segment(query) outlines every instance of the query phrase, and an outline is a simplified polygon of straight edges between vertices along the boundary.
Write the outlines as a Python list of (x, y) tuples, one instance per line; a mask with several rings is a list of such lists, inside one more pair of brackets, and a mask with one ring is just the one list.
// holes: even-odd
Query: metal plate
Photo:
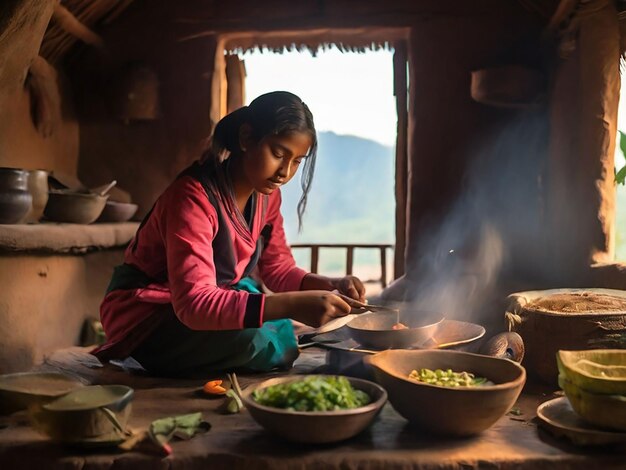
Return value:
[[(485, 332), (484, 327), (476, 324), (454, 320), (443, 320), (437, 326), (432, 338), (428, 342), (411, 346), (404, 349), (445, 349), (460, 346), (474, 342), (484, 336)], [(383, 349), (375, 349), (364, 347), (351, 338), (350, 333), (345, 326), (329, 333), (317, 335), (311, 339), (317, 345), (329, 349), (373, 354)]]

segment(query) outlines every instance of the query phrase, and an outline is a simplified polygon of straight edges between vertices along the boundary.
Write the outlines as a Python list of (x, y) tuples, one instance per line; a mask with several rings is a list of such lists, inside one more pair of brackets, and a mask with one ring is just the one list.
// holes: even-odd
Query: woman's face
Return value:
[(270, 194), (282, 185), (290, 181), (297, 171), (299, 166), (312, 145), (312, 137), (305, 133), (296, 132), (285, 135), (273, 135), (267, 136), (256, 143), (250, 142), (243, 153), (243, 170), (246, 178), (254, 190), (263, 194)]

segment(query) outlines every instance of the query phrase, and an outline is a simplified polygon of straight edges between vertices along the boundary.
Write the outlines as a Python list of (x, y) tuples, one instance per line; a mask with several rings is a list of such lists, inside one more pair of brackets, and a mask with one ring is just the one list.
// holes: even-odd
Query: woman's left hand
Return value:
[(333, 284), (335, 288), (339, 293), (351, 298), (360, 302), (365, 302), (365, 288), (363, 284), (360, 279), (352, 275), (348, 275), (344, 277), (334, 280)]

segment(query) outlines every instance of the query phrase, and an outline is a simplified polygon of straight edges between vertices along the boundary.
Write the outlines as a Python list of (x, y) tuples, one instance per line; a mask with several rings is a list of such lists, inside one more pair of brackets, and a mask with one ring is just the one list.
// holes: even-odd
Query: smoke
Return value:
[(541, 114), (526, 114), (519, 120), (504, 127), (488, 142), (484, 142), (474, 154), (458, 198), (446, 215), (442, 223), (421, 234), (418, 242), (419, 252), (412, 256), (413, 266), (408, 266), (408, 286), (404, 300), (410, 302), (411, 310), (441, 312), (448, 318), (479, 322), (484, 321), (489, 309), (488, 303), (499, 295), (500, 283), (504, 271), (532, 265), (537, 261), (538, 245), (542, 231), (542, 176), (547, 146), (547, 126)]

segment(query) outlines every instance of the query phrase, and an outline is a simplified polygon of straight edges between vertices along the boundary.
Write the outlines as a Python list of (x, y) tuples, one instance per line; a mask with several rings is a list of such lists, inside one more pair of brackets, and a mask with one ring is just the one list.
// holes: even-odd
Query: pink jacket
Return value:
[[(223, 206), (215, 207), (210, 201), (201, 183), (191, 176), (182, 176), (173, 182), (157, 201), (151, 213), (126, 250), (124, 262), (139, 270), (155, 281), (143, 288), (113, 290), (106, 295), (101, 305), (100, 316), (107, 338), (107, 343), (93, 352), (101, 357), (126, 357), (158, 324), (160, 311), (171, 304), (175, 313), (182, 323), (193, 330), (234, 330), (249, 327), (259, 327), (263, 322), (264, 295), (232, 290), (230, 287), (241, 279), (245, 269), (253, 256), (262, 231), (266, 234), (268, 224), (271, 228), (271, 236), (266, 241), (257, 265), (262, 279), (269, 289), (275, 292), (294, 291), (299, 290), (302, 280), (307, 273), (296, 266), (284, 234), (283, 219), (280, 213), (281, 195), (278, 189), (269, 196), (258, 195), (251, 228), (240, 217), (227, 214)], [(234, 254), (232, 280), (222, 286), (218, 280), (223, 277), (216, 267), (215, 256), (221, 256), (213, 250), (224, 250)], [(233, 248), (213, 246), (221, 222), (225, 225)]]

